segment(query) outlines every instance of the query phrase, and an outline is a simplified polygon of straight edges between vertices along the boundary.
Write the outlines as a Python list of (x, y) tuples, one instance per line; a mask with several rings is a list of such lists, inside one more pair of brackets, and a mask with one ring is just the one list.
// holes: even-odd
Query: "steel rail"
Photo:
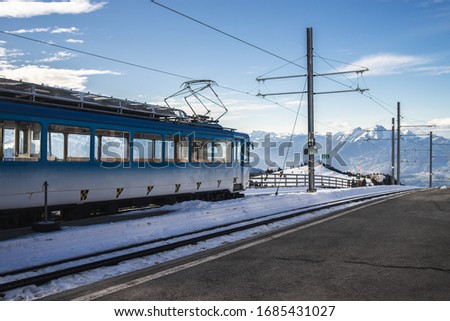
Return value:
[[(237, 232), (290, 219), (302, 215), (347, 204), (381, 198), (398, 194), (405, 194), (411, 191), (397, 191), (388, 193), (380, 193), (346, 198), (341, 200), (313, 205), (295, 210), (287, 210), (269, 214), (259, 217), (221, 225), (193, 232), (184, 233), (174, 236), (162, 238), (109, 250), (58, 261), (13, 271), (2, 273), (0, 277), (15, 275), (31, 272), (35, 272), (40, 269), (48, 268), (67, 263), (95, 257), (140, 247), (191, 235), (197, 235), (187, 239), (172, 242), (172, 243), (161, 245), (116, 256), (61, 269), (56, 271), (28, 277), (0, 284), (0, 293), (25, 286), (32, 285), (42, 285), (52, 280), (65, 276), (79, 273), (101, 267), (114, 265), (124, 261), (167, 251), (175, 249), (184, 246), (193, 244)], [(324, 215), (319, 218), (313, 218), (303, 223), (309, 223), (317, 219), (323, 219)], [(205, 235), (198, 235), (206, 232), (212, 232)]]

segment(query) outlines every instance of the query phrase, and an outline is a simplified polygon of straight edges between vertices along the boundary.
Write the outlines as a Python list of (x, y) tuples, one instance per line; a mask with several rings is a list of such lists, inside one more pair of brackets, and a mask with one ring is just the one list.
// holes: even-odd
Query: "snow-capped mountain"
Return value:
[[(392, 131), (379, 125), (369, 130), (357, 128), (350, 133), (337, 133), (329, 136), (316, 134), (316, 141), (317, 151), (316, 160), (330, 164), (343, 171), (366, 174), (375, 173), (391, 174), (392, 145), (391, 140)], [(305, 134), (293, 135), (292, 146), (289, 148), (290, 135), (283, 135), (254, 130), (250, 135), (254, 144), (252, 152), (252, 166), (261, 169), (298, 166), (304, 163), (303, 153), (307, 145), (307, 138)], [(430, 145), (429, 135), (416, 135), (410, 131), (403, 131), (402, 135), (400, 152), (401, 164), (401, 184), (428, 186), (429, 175)], [(444, 137), (433, 135), (433, 186), (449, 185), (450, 175), (448, 168), (450, 164), (450, 141)], [(395, 142), (395, 176), (397, 163), (397, 142)]]

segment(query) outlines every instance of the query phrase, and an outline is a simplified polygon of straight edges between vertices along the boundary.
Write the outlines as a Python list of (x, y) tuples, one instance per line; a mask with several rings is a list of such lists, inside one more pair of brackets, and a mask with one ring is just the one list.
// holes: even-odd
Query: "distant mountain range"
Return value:
[[(348, 134), (344, 133), (329, 134), (328, 140), (326, 135), (315, 134), (317, 150), (316, 161), (327, 163), (342, 171), (367, 174), (376, 173), (391, 174), (391, 157), (392, 153), (391, 132), (382, 126), (376, 126), (369, 130), (357, 128)], [(265, 170), (269, 168), (282, 168), (286, 158), (286, 168), (297, 166), (305, 163), (303, 157), (304, 150), (307, 146), (307, 134), (294, 135), (292, 141), (292, 147), (289, 148), (290, 135), (284, 135), (259, 131), (253, 131), (250, 135), (254, 145), (251, 159), (253, 168)], [(428, 186), (429, 179), (430, 141), (429, 135), (416, 135), (410, 131), (404, 131), (402, 134), (400, 156), (401, 154), (401, 169), (400, 180), (402, 184), (422, 186)], [(450, 181), (450, 141), (444, 137), (433, 135), (433, 186), (449, 185)], [(397, 174), (397, 157), (396, 153), (397, 147), (395, 142), (395, 178)]]

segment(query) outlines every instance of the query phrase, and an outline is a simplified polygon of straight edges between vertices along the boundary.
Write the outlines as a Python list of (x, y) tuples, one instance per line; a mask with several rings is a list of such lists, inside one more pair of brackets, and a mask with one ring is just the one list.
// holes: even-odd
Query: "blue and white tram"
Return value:
[(249, 186), (249, 136), (210, 122), (197, 122), (179, 110), (153, 105), (149, 105), (40, 85), (2, 79), (0, 83), (0, 216), (4, 225), (15, 223), (26, 226), (43, 213), (44, 199), (44, 182), (48, 184), (48, 206), (50, 210), (65, 213), (85, 213), (141, 203), (152, 203), (157, 201), (196, 198), (214, 199), (219, 196), (234, 196)]

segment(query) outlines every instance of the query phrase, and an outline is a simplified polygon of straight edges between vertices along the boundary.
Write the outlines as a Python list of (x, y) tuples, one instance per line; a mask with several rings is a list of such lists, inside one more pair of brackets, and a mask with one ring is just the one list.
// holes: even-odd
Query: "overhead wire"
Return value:
[[(171, 72), (138, 64), (115, 58), (107, 57), (107, 56), (94, 53), (73, 48), (29, 37), (5, 31), (0, 30), (0, 33), (9, 36), (16, 37), (21, 39), (30, 41), (41, 44), (82, 54), (118, 63), (138, 68), (160, 73), (175, 77), (184, 79), (189, 80), (194, 80), (194, 78)], [(258, 98), (262, 98), (250, 92), (237, 89), (226, 86), (218, 85), (219, 87), (232, 91), (247, 95)], [(296, 113), (296, 111), (277, 102), (263, 97), (263, 99), (271, 103), (281, 107), (291, 112)], [(287, 63), (290, 64), (291, 62)]]
[[(94, 57), (118, 63), (131, 66), (138, 68), (156, 72), (180, 78), (188, 80), (194, 80), (194, 78), (171, 72), (126, 61), (121, 59), (113, 58), (102, 55), (57, 44), (9, 32), (0, 30), (1, 34), (18, 38), (49, 46), (74, 52)], [(291, 64), (306, 70), (306, 68), (296, 63), (296, 62), (304, 57), (304, 56), (291, 61), (258, 46), (254, 45), (249, 42), (227, 33), (200, 21), (159, 3), (155, 1), (151, 1), (151, 2), (164, 8), (198, 23), (250, 46), (287, 62), (286, 64), (275, 69), (279, 69)], [(225, 86), (219, 86), (219, 87), (244, 94), (248, 95), (255, 96), (249, 92), (244, 91)], [(295, 113), (295, 111), (272, 100), (264, 99), (270, 102)]]
[(192, 80), (195, 78), (188, 77), (183, 75), (170, 72), (159, 69), (138, 64), (115, 58), (113, 58), (98, 54), (73, 48), (56, 44), (54, 43), (41, 40), (9, 32), (0, 30), (0, 33), (9, 36), (15, 37), (34, 42), (74, 52), (102, 59), (122, 64), (132, 66), (138, 68), (160, 73), (180, 78), (188, 80)]
[[(314, 50), (314, 55), (319, 58), (323, 61), (331, 68), (337, 72), (339, 72), (339, 70), (327, 61), (328, 60), (322, 57), (315, 51)], [(358, 88), (359, 88), (359, 85), (344, 74), (341, 75), (354, 85)], [(338, 83), (343, 85), (347, 87), (353, 89), (357, 89), (339, 82)], [(322, 76), (330, 80), (335, 81), (335, 80), (330, 77), (324, 76)], [(360, 68), (364, 68), (366, 67), (362, 67)], [(350, 64), (349, 64), (347, 65), (352, 65)]]
[[(293, 63), (289, 62), (284, 64), (283, 65), (278, 67), (263, 74), (257, 77), (258, 78), (256, 79), (261, 78), (269, 74), (274, 72), (287, 66)], [(304, 56), (297, 58), (292, 61), (293, 62), (295, 62), (306, 57), (306, 55), (302, 55)]]
[[(108, 57), (107, 56), (94, 53), (65, 46), (17, 34), (0, 30), (0, 33), (9, 36), (15, 37), (34, 42), (82, 54), (106, 60), (143, 69), (168, 75), (188, 80), (193, 80), (194, 78), (171, 72), (130, 62), (120, 59)], [(296, 62), (306, 56), (303, 56), (292, 61), (278, 55), (268, 50), (262, 48), (242, 39), (221, 30), (192, 17), (182, 13), (169, 7), (155, 1), (156, 0), (151, 0), (151, 2), (159, 6), (184, 17), (195, 22), (220, 33), (252, 47), (273, 56), (286, 62), (286, 64), (264, 74), (265, 75), (291, 64), (306, 70), (306, 68), (296, 63)], [(249, 94), (249, 92), (234, 89), (233, 91)], [(286, 107), (273, 101), (266, 99), (266, 100), (286, 108)], [(345, 86), (350, 87), (340, 82), (336, 81), (338, 83)], [(224, 88), (232, 89), (228, 87), (220, 86)]]
[(335, 62), (342, 64), (344, 64), (358, 68), (366, 68), (366, 67), (358, 65), (353, 64), (346, 62), (330, 58), (320, 57), (323, 59)]
[[(297, 123), (300, 112), (301, 107), (304, 97), (304, 93), (301, 96), (298, 106), (295, 119), (293, 125), (286, 153), (284, 158), (283, 165), (282, 169), (285, 169), (287, 158), (291, 149), (293, 138)], [(304, 85), (302, 91), (305, 92), (307, 83), (306, 78), (305, 80)], [(275, 194), (276, 195), (278, 195), (279, 189), (281, 184), (278, 184)]]
[(393, 116), (397, 116), (397, 114), (391, 110), (389, 110), (383, 102), (376, 97), (374, 96), (370, 93), (362, 92), (364, 93), (361, 93), (363, 96), (371, 100), (380, 107), (385, 110), (389, 113), (393, 115)]
[[(151, 71), (164, 74), (171, 76), (188, 80), (193, 80), (194, 78), (179, 74), (143, 65), (130, 62), (120, 59), (108, 57), (104, 55), (94, 53), (65, 46), (9, 32), (0, 30), (0, 33), (6, 35), (54, 47), (102, 59)], [(264, 74), (265, 75), (291, 64), (306, 70), (306, 68), (296, 63), (298, 60), (303, 58), (303, 56), (292, 61), (263, 48), (217, 28), (162, 4), (154, 0), (151, 0), (152, 3), (197, 23), (256, 49), (286, 62), (286, 64)], [(396, 114), (384, 106), (390, 106), (371, 94), (367, 94), (366, 92), (361, 92), (362, 95), (370, 99), (382, 108), (395, 116)], [(315, 53), (315, 55), (324, 61), (330, 66), (335, 69), (327, 60), (333, 61), (359, 67), (359, 66), (328, 58), (325, 58)], [(250, 93), (224, 86), (220, 86), (220, 87), (245, 94), (255, 96)], [(295, 111), (277, 102), (264, 98), (266, 100), (277, 105), (282, 107), (295, 113)], [(346, 87), (354, 89), (352, 87), (329, 77), (325, 76), (328, 79)], [(335, 129), (330, 126), (322, 124), (330, 128)], [(347, 76), (346, 78), (355, 85)], [(365, 83), (364, 76), (362, 78)]]
[[(329, 76), (325, 75), (320, 75), (320, 76), (338, 84), (339, 84), (350, 89), (359, 89), (357, 85), (357, 88), (353, 88), (353, 87), (335, 79)], [(314, 56), (320, 58), (332, 68), (337, 71), (338, 71), (335, 67), (330, 64), (319, 55), (318, 55), (316, 51), (314, 51)], [(350, 79), (344, 75), (341, 76), (343, 76), (348, 80)], [(318, 73), (314, 73), (315, 75), (319, 75)], [(349, 81), (351, 82), (356, 85), (353, 81)]]
[[(361, 92), (362, 95), (367, 98), (371, 100), (379, 106), (391, 114), (396, 117), (398, 117), (397, 113), (396, 111), (397, 107), (390, 104), (373, 95), (369, 92)], [(400, 117), (405, 123), (410, 125), (414, 125), (414, 123), (412, 120), (405, 116), (405, 112), (404, 111), (400, 113)], [(368, 87), (365, 80), (365, 78), (362, 74), (361, 79), (364, 83), (364, 87)], [(427, 133), (421, 129), (418, 130), (422, 133)], [(394, 111), (390, 110), (389, 108), (393, 109)]]
[[(201, 21), (188, 15), (160, 3), (155, 0), (149, 0), (154, 4), (183, 17), (201, 25), (249, 46), (282, 60), (288, 63), (274, 70), (282, 68), (287, 65), (292, 64), (305, 70), (308, 69), (294, 62), (302, 58), (299, 58), (293, 61), (287, 59), (281, 56), (263, 48), (240, 38), (229, 33), (219, 29), (207, 23)], [(364, 91), (358, 91), (364, 96), (370, 99), (374, 102), (379, 106), (391, 114), (395, 116), (396, 114), (387, 108), (385, 107), (390, 105), (383, 102), (379, 99), (373, 95)], [(354, 66), (359, 68), (363, 67), (357, 65), (348, 63), (333, 59), (323, 57), (319, 55), (314, 51), (315, 56), (319, 57), (331, 67), (338, 70), (330, 64), (329, 64), (327, 60), (349, 65)], [(357, 88), (355, 88), (328, 76), (323, 76), (327, 79), (343, 86), (352, 89), (358, 89), (358, 85), (358, 84), (352, 81), (347, 77), (343, 76), (352, 83), (357, 86)], [(271, 72), (263, 74), (266, 75)], [(361, 77), (364, 81), (365, 82), (364, 78)]]
[[(360, 91), (360, 92), (364, 97), (368, 98), (392, 115), (396, 116), (396, 113), (386, 107), (387, 106), (392, 108), (393, 107), (384, 102), (373, 95), (369, 92), (364, 91)], [(336, 71), (340, 71), (330, 63), (327, 61), (332, 61), (360, 68), (365, 68), (365, 67), (333, 59), (327, 58), (325, 58), (320, 55), (315, 51), (315, 56), (316, 56), (326, 63), (331, 68)], [(343, 75), (345, 78), (358, 88), (359, 87), (358, 83), (357, 83), (353, 81), (349, 78), (347, 76)], [(352, 87), (337, 81), (334, 79), (330, 79), (328, 76), (327, 78), (349, 88), (356, 89)], [(364, 76), (361, 73), (361, 78), (364, 83), (364, 87), (368, 87), (365, 80)]]
[(257, 98), (265, 100), (273, 104), (283, 108), (291, 112), (296, 113), (296, 111), (275, 101), (268, 99), (264, 97), (253, 94), (250, 92), (248, 92), (233, 88), (228, 86), (218, 85), (219, 88), (222, 88), (227, 90), (236, 92), (253, 97), (253, 98)]
[[(293, 113), (297, 113), (295, 110), (284, 105), (283, 104), (265, 97), (256, 95), (249, 92), (244, 91), (230, 87), (226, 86), (218, 85), (219, 88), (222, 88), (231, 91), (237, 92), (242, 94), (252, 96), (250, 97), (261, 99), (278, 106), (288, 111)], [(324, 127), (326, 127), (333, 130), (337, 132), (341, 131), (340, 130), (325, 123), (315, 120), (316, 123)], [(300, 116), (306, 119), (308, 117), (300, 113), (299, 117)]]
[(306, 70), (306, 67), (300, 65), (279, 55), (272, 52), (254, 44), (242, 39), (227, 32), (221, 30), (211, 25), (201, 21), (181, 12), (160, 3), (154, 0), (149, 0), (154, 4), (174, 13), (190, 20), (224, 35), (233, 39), (237, 41), (245, 44), (258, 50), (289, 63)]
[[(363, 96), (371, 100), (376, 104), (394, 116), (397, 116), (396, 107), (391, 105), (376, 97), (369, 92), (360, 92)], [(328, 62), (328, 60), (360, 68), (364, 68), (364, 67), (357, 65), (337, 60), (328, 58), (321, 57), (320, 55), (315, 52), (315, 55), (324, 61), (325, 63), (336, 71), (338, 71), (338, 69)], [(410, 120), (402, 113), (400, 116), (405, 123), (413, 125), (413, 122)], [(341, 75), (344, 77), (354, 85), (358, 88), (359, 84), (353, 81), (345, 75)], [(364, 82), (364, 86), (367, 88), (368, 87), (365, 80), (365, 77), (361, 74), (360, 79)], [(420, 132), (425, 133), (423, 130), (419, 129)], [(394, 111), (390, 110), (391, 107)], [(332, 80), (334, 79), (329, 79)], [(346, 84), (341, 84), (344, 85)]]
[[(370, 93), (368, 93), (361, 91), (360, 93), (367, 98), (371, 99), (372, 101), (385, 110), (391, 114), (395, 116), (397, 116), (398, 115), (389, 108), (391, 108), (395, 110), (397, 108), (392, 106), (380, 99), (376, 97)], [(332, 59), (326, 59), (315, 53), (315, 57), (316, 56), (320, 58), (329, 66), (335, 70), (338, 71), (332, 64), (328, 63), (328, 61), (326, 60), (330, 60)], [(403, 121), (403, 122), (413, 124), (413, 122), (406, 117), (403, 112), (403, 116), (402, 113), (400, 116)], [(344, 75), (343, 76), (354, 85), (358, 87), (359, 87), (359, 84), (354, 82), (349, 78)], [(357, 67), (362, 67), (352, 64), (345, 63), (337, 60), (333, 60), (333, 61), (346, 64)], [(364, 84), (367, 89), (367, 85), (365, 79), (361, 73), (361, 78), (364, 83)], [(380, 149), (375, 142), (369, 142), (375, 147)], [(423, 143), (423, 141), (419, 142), (413, 142), (413, 144), (416, 144)], [(419, 128), (419, 132), (421, 132), (425, 133), (423, 129)]]

